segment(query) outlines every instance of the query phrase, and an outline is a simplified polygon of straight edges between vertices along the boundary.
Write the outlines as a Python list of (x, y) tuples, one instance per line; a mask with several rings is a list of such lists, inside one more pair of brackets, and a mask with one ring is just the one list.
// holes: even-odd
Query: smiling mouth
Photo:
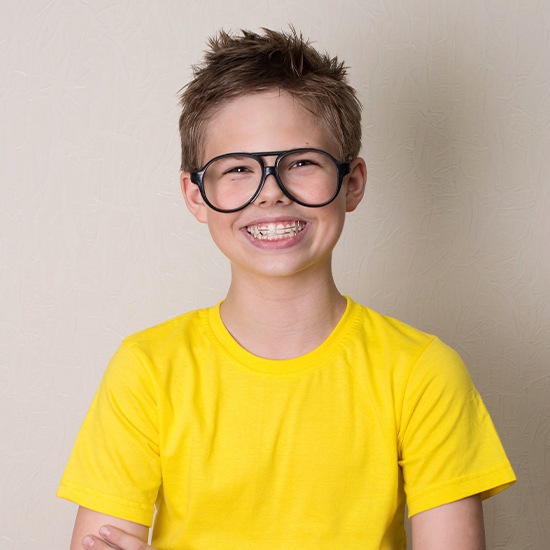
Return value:
[(282, 222), (252, 225), (246, 227), (247, 233), (256, 239), (270, 241), (286, 239), (294, 237), (303, 231), (307, 223), (296, 220), (291, 222)]

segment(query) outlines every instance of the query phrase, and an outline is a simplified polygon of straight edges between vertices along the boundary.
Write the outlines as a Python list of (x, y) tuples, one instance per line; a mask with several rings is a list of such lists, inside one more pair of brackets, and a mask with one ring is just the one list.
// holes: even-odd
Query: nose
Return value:
[(273, 167), (268, 167), (266, 171), (266, 177), (263, 186), (259, 195), (255, 201), (256, 205), (267, 206), (274, 204), (289, 204), (291, 201), (283, 192), (277, 181)]

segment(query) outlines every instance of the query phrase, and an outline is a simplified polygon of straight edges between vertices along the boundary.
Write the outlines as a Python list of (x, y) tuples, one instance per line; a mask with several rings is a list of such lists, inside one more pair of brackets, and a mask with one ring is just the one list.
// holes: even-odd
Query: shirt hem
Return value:
[(416, 514), (436, 507), (479, 494), (482, 500), (489, 498), (504, 490), (512, 485), (516, 481), (516, 477), (509, 463), (504, 463), (496, 470), (474, 477), (468, 476), (469, 479), (460, 478), (441, 485), (427, 493), (425, 493), (421, 496), (408, 499), (408, 514), (409, 518)]
[(107, 495), (98, 491), (94, 491), (87, 488), (82, 488), (65, 482), (60, 485), (55, 496), (73, 502), (78, 505), (100, 513), (141, 524), (151, 528), (153, 522), (154, 510), (147, 509), (143, 507), (138, 503), (133, 503), (114, 495)]

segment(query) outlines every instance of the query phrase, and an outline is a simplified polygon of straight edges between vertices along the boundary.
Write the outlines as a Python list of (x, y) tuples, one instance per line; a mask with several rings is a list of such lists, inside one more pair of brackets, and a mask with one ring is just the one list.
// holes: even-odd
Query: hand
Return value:
[(103, 526), (98, 530), (102, 538), (92, 535), (87, 535), (82, 541), (83, 548), (97, 550), (107, 550), (111, 549), (122, 550), (156, 550), (148, 545), (140, 539), (122, 530), (112, 526)]

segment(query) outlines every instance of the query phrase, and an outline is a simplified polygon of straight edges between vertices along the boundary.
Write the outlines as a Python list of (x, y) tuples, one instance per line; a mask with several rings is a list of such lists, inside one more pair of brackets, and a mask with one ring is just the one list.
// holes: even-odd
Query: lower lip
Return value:
[(255, 247), (267, 250), (276, 250), (289, 248), (295, 246), (303, 240), (310, 224), (306, 224), (303, 230), (293, 236), (280, 239), (269, 240), (267, 239), (260, 240), (255, 238), (246, 231), (246, 229), (241, 229), (250, 243), (251, 242)]

